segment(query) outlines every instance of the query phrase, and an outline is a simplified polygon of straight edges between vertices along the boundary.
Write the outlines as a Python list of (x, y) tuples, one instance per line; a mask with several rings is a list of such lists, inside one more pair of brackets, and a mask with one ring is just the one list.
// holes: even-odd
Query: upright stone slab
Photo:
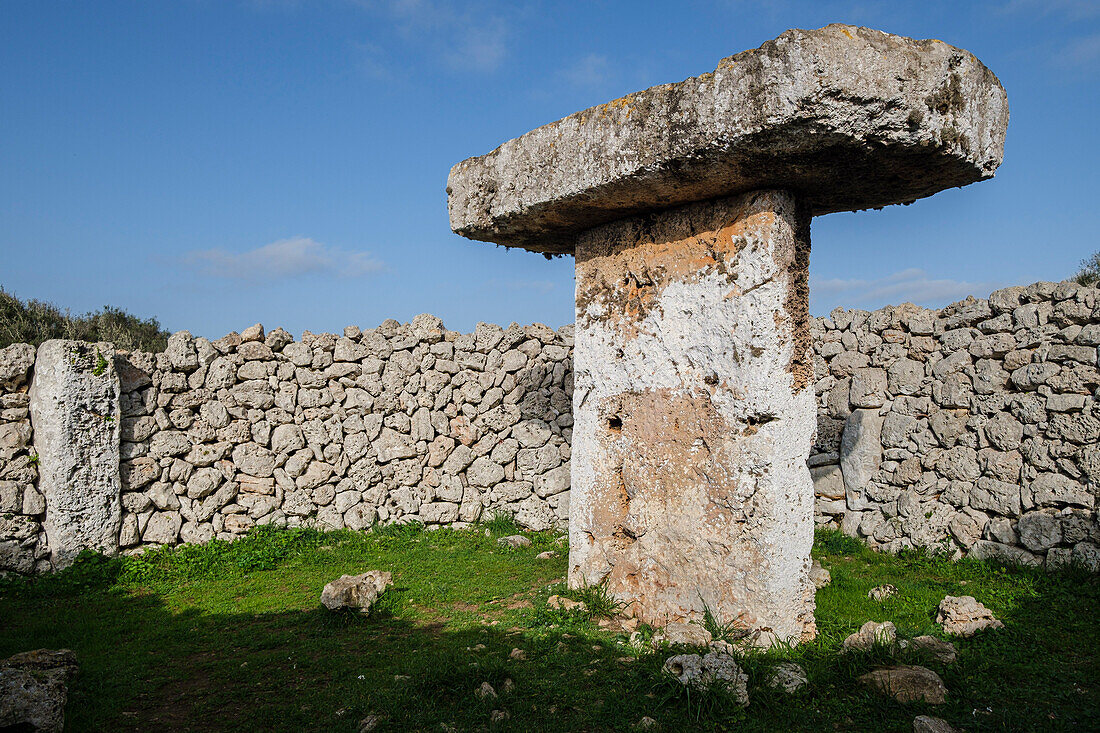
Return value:
[(45, 530), (55, 571), (67, 567), (83, 549), (95, 549), (111, 555), (118, 552), (121, 516), (119, 460), (120, 384), (114, 365), (114, 346), (109, 343), (92, 344), (65, 340), (50, 340), (38, 348), (30, 394), (30, 410), (34, 433), (34, 445), (39, 457), (39, 489), (46, 501)]
[(809, 211), (792, 193), (766, 191), (689, 205), (655, 217), (633, 217), (593, 229), (579, 236), (576, 246), (577, 302), (574, 365), (575, 426), (573, 435), (569, 581), (573, 586), (603, 582), (616, 597), (633, 600), (632, 613), (651, 625), (701, 620), (706, 607), (717, 617), (796, 641), (813, 635), (813, 587), (809, 580), (814, 491), (806, 463), (816, 422), (812, 353), (808, 324)]
[(813, 487), (805, 464), (816, 425), (806, 291), (810, 216), (902, 203), (991, 177), (1001, 161), (1008, 117), (1007, 97), (997, 78), (970, 53), (936, 40), (914, 40), (854, 26), (832, 25), (813, 31), (791, 30), (753, 50), (722, 60), (714, 71), (676, 84), (657, 86), (558, 120), (454, 166), (447, 181), (451, 227), (461, 235), (543, 253), (576, 255), (577, 299), (569, 583), (603, 582), (641, 618), (653, 624), (701, 620), (708, 607), (719, 623), (737, 623), (765, 643), (776, 638), (796, 642), (813, 634), (813, 592), (809, 580)]

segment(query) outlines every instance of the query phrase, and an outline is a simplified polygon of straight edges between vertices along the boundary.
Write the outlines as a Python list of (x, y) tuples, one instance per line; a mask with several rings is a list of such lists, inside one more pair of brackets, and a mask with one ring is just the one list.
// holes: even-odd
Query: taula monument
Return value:
[(806, 463), (816, 425), (812, 352), (808, 328), (808, 267), (812, 216), (904, 203), (991, 177), (1001, 161), (1009, 111), (999, 79), (970, 53), (937, 40), (915, 40), (855, 26), (832, 25), (814, 31), (790, 30), (759, 48), (722, 60), (714, 72), (632, 94), (546, 125), (453, 167), (448, 182), (450, 225), (462, 236), (576, 259), (576, 333), (569, 583), (603, 583), (638, 619), (656, 625), (701, 620), (707, 608), (720, 623), (735, 623), (763, 644), (779, 639), (795, 642), (814, 636), (814, 590), (809, 578), (814, 496)]

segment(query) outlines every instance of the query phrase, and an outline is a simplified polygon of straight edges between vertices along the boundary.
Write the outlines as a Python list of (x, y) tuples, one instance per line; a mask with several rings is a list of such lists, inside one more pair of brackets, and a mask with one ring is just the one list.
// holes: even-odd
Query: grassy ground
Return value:
[[(668, 730), (909, 730), (915, 714), (937, 715), (966, 730), (1096, 730), (1100, 716), (1100, 586), (1094, 576), (1072, 570), (1056, 574), (973, 562), (954, 563), (917, 554), (886, 557), (838, 534), (820, 534), (813, 552), (832, 573), (833, 583), (817, 593), (818, 640), (794, 649), (747, 655), (742, 664), (750, 676), (751, 705), (741, 710), (720, 693), (691, 694), (659, 673), (668, 652), (648, 653), (630, 646), (625, 635), (600, 628), (595, 618), (546, 609), (547, 595), (561, 591), (566, 562), (563, 538), (528, 532), (532, 546), (513, 550), (496, 545), (497, 536), (515, 531), (505, 521), (462, 532), (390, 528), (369, 533), (266, 530), (231, 545), (222, 543), (111, 561), (91, 556), (60, 576), (0, 584), (0, 657), (38, 646), (75, 649), (82, 666), (67, 707), (69, 731), (357, 731), (366, 715), (382, 715), (378, 730), (530, 730), (625, 731), (646, 715)], [(946, 705), (901, 704), (864, 690), (855, 679), (888, 656), (884, 651), (837, 656), (841, 640), (867, 620), (892, 620), (902, 637), (940, 633), (932, 616), (945, 594), (974, 595), (1006, 623), (1006, 629), (956, 641), (960, 659), (951, 666), (909, 656), (941, 673), (951, 694)], [(321, 587), (338, 574), (390, 569), (395, 582), (368, 619), (330, 614), (318, 602)], [(806, 668), (811, 684), (793, 699), (762, 684), (771, 666), (792, 657)], [(880, 604), (866, 598), (869, 588), (892, 582), (901, 594)], [(500, 693), (497, 699), (480, 700), (473, 691), (486, 680)], [(537, 552), (558, 549), (558, 558), (538, 561)], [(508, 719), (491, 723), (494, 710), (507, 711)], [(509, 659), (513, 648), (524, 650), (526, 659)]]

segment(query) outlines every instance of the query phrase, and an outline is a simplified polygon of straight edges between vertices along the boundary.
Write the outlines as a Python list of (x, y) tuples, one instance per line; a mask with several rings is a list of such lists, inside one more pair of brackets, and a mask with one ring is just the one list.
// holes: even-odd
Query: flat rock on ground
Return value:
[(913, 733), (956, 733), (956, 729), (943, 719), (935, 717), (922, 715), (915, 718), (912, 727)]
[(947, 689), (942, 680), (935, 672), (922, 666), (910, 665), (896, 665), (876, 669), (862, 676), (858, 679), (865, 684), (904, 703), (922, 701), (934, 704), (942, 704), (945, 700)]
[(946, 664), (951, 664), (957, 659), (957, 651), (955, 647), (951, 642), (945, 641), (929, 635), (924, 635), (912, 638), (908, 643), (913, 648), (928, 653), (935, 659), (940, 662)]
[(896, 626), (891, 622), (880, 622), (868, 621), (856, 632), (848, 636), (842, 644), (842, 652), (852, 650), (869, 651), (875, 646), (893, 646), (897, 641)]
[(946, 596), (939, 604), (936, 621), (942, 625), (945, 634), (968, 637), (981, 630), (1003, 628), (1004, 624), (1000, 620), (996, 619), (990, 610), (971, 596)]
[(817, 589), (827, 586), (831, 581), (831, 575), (829, 571), (823, 567), (819, 561), (815, 559), (812, 564), (809, 576), (811, 581)]
[(694, 654), (674, 655), (664, 662), (663, 671), (677, 679), (680, 683), (698, 690), (705, 690), (715, 686), (723, 688), (742, 706), (747, 706), (749, 702), (748, 691), (748, 676), (743, 672), (732, 655), (721, 652), (710, 652), (704, 655)]
[(330, 610), (349, 609), (367, 614), (384, 590), (392, 584), (392, 574), (384, 571), (368, 571), (359, 575), (344, 575), (326, 585), (321, 593), (321, 603)]
[(40, 649), (14, 655), (0, 662), (0, 730), (56, 732), (60, 733), (64, 727), (64, 714), (69, 684), (77, 670), (77, 661), (73, 652), (66, 649), (56, 650)]
[(868, 593), (868, 597), (872, 600), (880, 602), (897, 595), (899, 590), (893, 584), (885, 584), (871, 589)]
[(768, 685), (788, 693), (795, 693), (808, 683), (807, 675), (801, 666), (792, 662), (785, 662), (777, 665), (768, 678)]

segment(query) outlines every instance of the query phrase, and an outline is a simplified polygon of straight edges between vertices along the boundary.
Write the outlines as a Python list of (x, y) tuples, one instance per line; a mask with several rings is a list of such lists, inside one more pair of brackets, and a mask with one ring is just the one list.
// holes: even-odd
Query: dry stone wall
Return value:
[(414, 521), (432, 525), (474, 522), (492, 510), (510, 513), (525, 526), (542, 529), (561, 524), (568, 516), (572, 376), (571, 367), (572, 326), (555, 331), (542, 325), (500, 327), (481, 323), (472, 335), (447, 331), (438, 318), (422, 314), (405, 326), (392, 320), (366, 332), (350, 326), (342, 336), (306, 333), (298, 342), (280, 328), (265, 334), (260, 325), (213, 342), (181, 332), (172, 336), (164, 353), (119, 355), (122, 390), (122, 548), (234, 538), (259, 523), (362, 529), (375, 522)]
[(1100, 341), (1100, 298), (1097, 289), (1066, 282), (1000, 289), (984, 300), (970, 298), (935, 312), (907, 304), (871, 312), (839, 309), (813, 324), (819, 417), (815, 451), (810, 460), (817, 498), (817, 521), (891, 551), (910, 546), (938, 547), (980, 558), (1001, 558), (1018, 562), (1055, 564), (1075, 559), (1100, 569), (1100, 536), (1096, 508), (1100, 484), (1100, 424), (1098, 353)]
[[(373, 330), (345, 329), (343, 335), (305, 333), (299, 342), (281, 329), (266, 332), (258, 326), (212, 341), (177, 332), (164, 353), (118, 353), (113, 364), (119, 383), (121, 550), (238, 536), (259, 523), (361, 529), (375, 522), (417, 521), (430, 525), (463, 524), (501, 510), (530, 528), (564, 527), (569, 511), (573, 327), (479, 325), (471, 335), (450, 331), (434, 316), (421, 315), (408, 325), (389, 320)], [(971, 298), (938, 311), (905, 305), (873, 311), (838, 310), (812, 322), (819, 421), (811, 459), (818, 524), (840, 528), (886, 550), (922, 545), (974, 556), (1053, 564), (1076, 560), (1100, 570), (1100, 402), (1100, 291), (1067, 283), (1039, 283), (995, 292), (985, 301)], [(51, 570), (68, 550), (51, 552), (29, 408), (36, 349), (25, 344), (0, 350), (0, 571)]]
[(48, 544), (42, 527), (46, 506), (44, 498), (36, 489), (38, 474), (29, 409), (29, 391), (36, 353), (35, 347), (25, 344), (14, 344), (0, 350), (0, 569), (25, 573), (48, 569)]

